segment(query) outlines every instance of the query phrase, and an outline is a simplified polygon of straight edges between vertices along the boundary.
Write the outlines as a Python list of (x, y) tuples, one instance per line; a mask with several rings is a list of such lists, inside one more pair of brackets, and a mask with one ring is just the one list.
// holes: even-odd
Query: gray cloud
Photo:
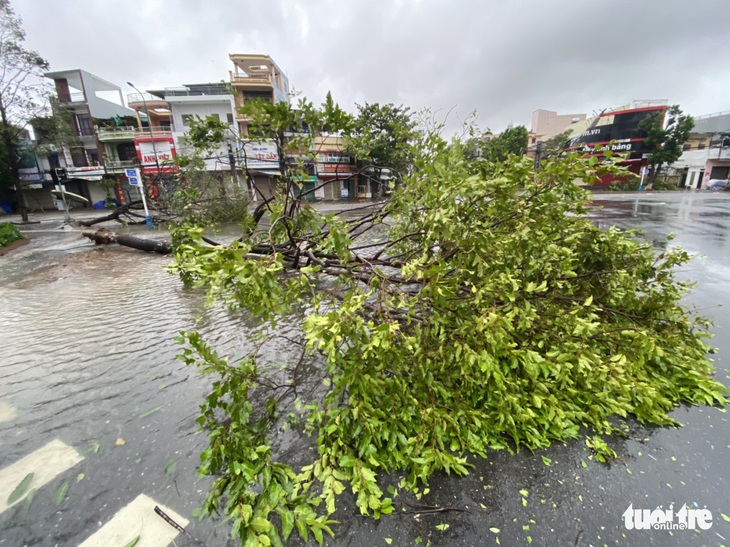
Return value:
[(322, 101), (328, 89), (345, 108), (362, 101), (403, 103), (415, 109), (430, 107), (444, 114), (454, 107), (460, 118), (477, 109), (481, 125), (499, 131), (510, 123), (529, 125), (531, 112), (541, 107), (567, 113), (596, 111), (638, 99), (665, 98), (695, 115), (730, 109), (727, 49), (730, 36), (730, 4), (725, 0), (663, 0), (595, 2), (587, 1), (469, 0), (445, 2), (407, 0), (389, 1), (280, 0), (276, 2), (237, 0), (128, 0), (121, 2), (78, 0), (51, 3), (46, 0), (15, 0), (15, 8), (24, 20), (29, 43), (50, 61), (53, 69), (82, 68), (123, 86), (128, 79), (142, 89), (228, 79), (228, 52), (269, 53), (287, 73), (294, 88), (315, 101)]

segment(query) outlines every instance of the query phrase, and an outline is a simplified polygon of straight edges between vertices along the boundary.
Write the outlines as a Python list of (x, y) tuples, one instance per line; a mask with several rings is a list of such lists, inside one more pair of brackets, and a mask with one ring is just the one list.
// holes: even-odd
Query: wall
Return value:
[[(217, 115), (220, 121), (228, 123), (228, 115), (232, 116), (232, 123), (228, 124), (230, 132), (226, 135), (233, 140), (238, 133), (234, 110), (234, 101), (232, 95), (208, 95), (204, 96), (184, 96), (166, 97), (171, 107), (174, 131), (173, 135), (175, 140), (177, 154), (188, 155), (193, 153), (192, 147), (185, 142), (184, 136), (188, 129), (183, 120), (184, 115), (196, 115), (203, 119), (210, 115)], [(207, 171), (221, 171), (230, 170), (227, 146), (223, 145), (220, 149), (213, 151), (205, 161)]]
[(531, 132), (536, 135), (538, 141), (546, 140), (568, 129), (575, 119), (582, 120), (586, 120), (586, 114), (569, 114), (559, 115), (554, 111), (539, 109), (532, 113)]
[[(91, 74), (84, 71), (80, 71), (89, 110), (91, 116), (98, 118), (109, 118), (116, 115), (121, 116), (134, 116), (136, 112), (124, 106), (101, 98), (96, 95), (96, 87), (94, 83), (94, 79)], [(120, 102), (123, 101), (120, 94)]]

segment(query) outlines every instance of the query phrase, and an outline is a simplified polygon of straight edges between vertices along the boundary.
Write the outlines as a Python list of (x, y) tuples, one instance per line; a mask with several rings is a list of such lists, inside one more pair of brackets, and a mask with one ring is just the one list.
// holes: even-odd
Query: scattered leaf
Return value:
[(143, 418), (155, 413), (161, 410), (163, 406), (159, 406), (154, 408), (153, 408), (146, 411), (139, 415), (139, 418)]
[(53, 498), (54, 503), (57, 507), (61, 505), (65, 499), (69, 488), (69, 482), (64, 482), (56, 491)]
[(173, 476), (175, 474), (176, 470), (177, 463), (176, 461), (172, 459), (168, 459), (167, 463), (165, 467), (165, 474), (168, 478)]
[(588, 468), (588, 467), (587, 463), (583, 460), (581, 460), (581, 466), (584, 468)]
[(393, 541), (392, 538), (384, 538), (385, 542), (390, 545)]
[(495, 527), (493, 527), (488, 529), (495, 534), (499, 534), (500, 533), (500, 529)]
[(89, 445), (85, 452), (85, 455), (91, 453), (98, 454), (100, 450), (100, 443), (95, 441), (94, 441), (89, 444)]
[(552, 461), (551, 459), (545, 456), (542, 456), (542, 460), (543, 462), (546, 466), (550, 466)]
[(7, 504), (11, 505), (23, 497), (28, 490), (32, 481), (34, 477), (34, 473), (31, 472), (25, 476), (23, 480), (19, 483), (10, 495), (7, 500)]
[(77, 477), (77, 482), (79, 482), (85, 478), (85, 474), (83, 473), (79, 473)]
[(441, 531), (444, 531), (448, 529), (450, 525), (448, 524), (440, 524), (436, 525), (436, 528)]
[(116, 446), (122, 446), (126, 444), (126, 442), (123, 438), (119, 437), (116, 441)]
[(730, 517), (727, 515), (723, 513), (720, 513), (721, 517), (727, 522), (730, 522)]
[(18, 515), (22, 517), (27, 514), (34, 499), (37, 489), (32, 489), (25, 498), (23, 505)]
[(529, 494), (529, 492), (525, 489), (523, 489), (519, 491), (520, 493), (523, 497), (527, 497)]
[(140, 536), (138, 535), (125, 545), (124, 547), (133, 547), (139, 542), (140, 538)]

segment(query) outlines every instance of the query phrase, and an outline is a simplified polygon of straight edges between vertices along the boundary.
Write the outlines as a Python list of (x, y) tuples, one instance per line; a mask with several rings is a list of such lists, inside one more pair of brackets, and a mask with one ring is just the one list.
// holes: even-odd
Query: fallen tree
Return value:
[[(142, 204), (142, 200), (138, 200), (120, 206), (116, 208), (108, 215), (84, 221), (80, 220), (76, 222), (81, 226), (90, 227), (103, 222), (116, 221), (126, 224), (145, 224), (145, 216), (141, 210)], [(133, 211), (132, 208), (137, 208), (140, 212)]]
[[(467, 455), (487, 456), (489, 450), (535, 449), (578, 437), (582, 428), (601, 434), (620, 432), (622, 422), (631, 417), (648, 424), (679, 425), (667, 414), (680, 403), (725, 405), (726, 389), (710, 377), (715, 369), (707, 357), (708, 322), (680, 304), (691, 284), (675, 279), (675, 269), (691, 259), (685, 251), (670, 247), (657, 255), (651, 245), (617, 229), (597, 229), (585, 215), (589, 194), (574, 184), (616, 167), (570, 156), (533, 170), (533, 160), (512, 158), (502, 165), (466, 161), (459, 142), (448, 145), (433, 135), (426, 135), (412, 174), (388, 202), (359, 216), (320, 215), (287, 189), (267, 206), (266, 227), (246, 218), (246, 237), (224, 247), (205, 244), (201, 226), (180, 227), (173, 235), (174, 269), (188, 285), (205, 288), (211, 298), (251, 314), (264, 324), (251, 354), (232, 365), (194, 332), (183, 333), (181, 360), (217, 377), (202, 408), (200, 421), (210, 432), (210, 446), (202, 455), (201, 472), (216, 477), (201, 514), (223, 512), (244, 544), (278, 544), (296, 528), (305, 541), (311, 533), (319, 543), (330, 528), (338, 494), (350, 488), (362, 513), (378, 517), (393, 510), (393, 499), (384, 495), (377, 477), (396, 470), (408, 474), (401, 486), (414, 488), (437, 472), (468, 473)], [(270, 438), (293, 412), (316, 434), (317, 456), (298, 471), (276, 459)], [(318, 389), (302, 390), (302, 363), (321, 355), (322, 379)], [(274, 364), (264, 356), (261, 340), (278, 339), (288, 343), (289, 352)]]
[(127, 235), (118, 234), (105, 228), (102, 228), (94, 232), (82, 232), (82, 236), (89, 238), (98, 245), (107, 244), (117, 244), (139, 250), (161, 254), (170, 254), (171, 250), (170, 243), (166, 241), (143, 238)]

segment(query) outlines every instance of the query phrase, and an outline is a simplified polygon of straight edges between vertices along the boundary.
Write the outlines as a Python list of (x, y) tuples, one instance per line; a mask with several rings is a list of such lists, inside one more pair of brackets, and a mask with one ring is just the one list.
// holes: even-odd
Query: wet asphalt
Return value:
[[(56, 437), (77, 448), (86, 458), (77, 468), (38, 491), (29, 509), (18, 506), (0, 514), (0, 546), (77, 545), (141, 492), (147, 494), (191, 520), (188, 536), (178, 536), (176, 545), (229, 545), (225, 523), (193, 520), (191, 511), (200, 504), (209, 481), (196, 476), (197, 457), (206, 444), (195, 424), (198, 404), (206, 392), (206, 381), (174, 359), (178, 349), (171, 340), (180, 329), (196, 327), (209, 335), (218, 347), (235, 352), (243, 343), (242, 330), (255, 326), (219, 310), (206, 310), (200, 295), (182, 288), (177, 280), (163, 271), (168, 259), (120, 248), (96, 249), (75, 233), (56, 231), (52, 220), (38, 227), (31, 244), (0, 260), (0, 401), (12, 406), (16, 416), (0, 425), (0, 469)], [(631, 424), (629, 437), (606, 439), (620, 457), (608, 465), (595, 462), (582, 439), (532, 453), (490, 452), (486, 460), (472, 458), (473, 472), (466, 478), (434, 476), (428, 493), (419, 498), (401, 494), (395, 499), (397, 512), (378, 521), (359, 516), (352, 499), (344, 494), (338, 502), (336, 537), (325, 541), (327, 545), (424, 545), (671, 546), (730, 545), (730, 426), (727, 413), (708, 407), (679, 408), (672, 414), (684, 428), (657, 428)], [(730, 193), (667, 192), (663, 193), (595, 194), (592, 216), (598, 224), (637, 228), (660, 249), (669, 233), (677, 234), (674, 243), (698, 256), (680, 275), (698, 282), (688, 302), (714, 321), (717, 379), (730, 386)], [(622, 515), (631, 504), (634, 509), (678, 508), (708, 509), (712, 515), (712, 526), (705, 530), (627, 530)], [(300, 458), (307, 451), (307, 443), (286, 435), (281, 444)], [(69, 484), (67, 497), (59, 504), (52, 498), (64, 482)], [(418, 505), (443, 508), (440, 512), (419, 511)], [(398, 483), (399, 476), (385, 477), (386, 484)]]

